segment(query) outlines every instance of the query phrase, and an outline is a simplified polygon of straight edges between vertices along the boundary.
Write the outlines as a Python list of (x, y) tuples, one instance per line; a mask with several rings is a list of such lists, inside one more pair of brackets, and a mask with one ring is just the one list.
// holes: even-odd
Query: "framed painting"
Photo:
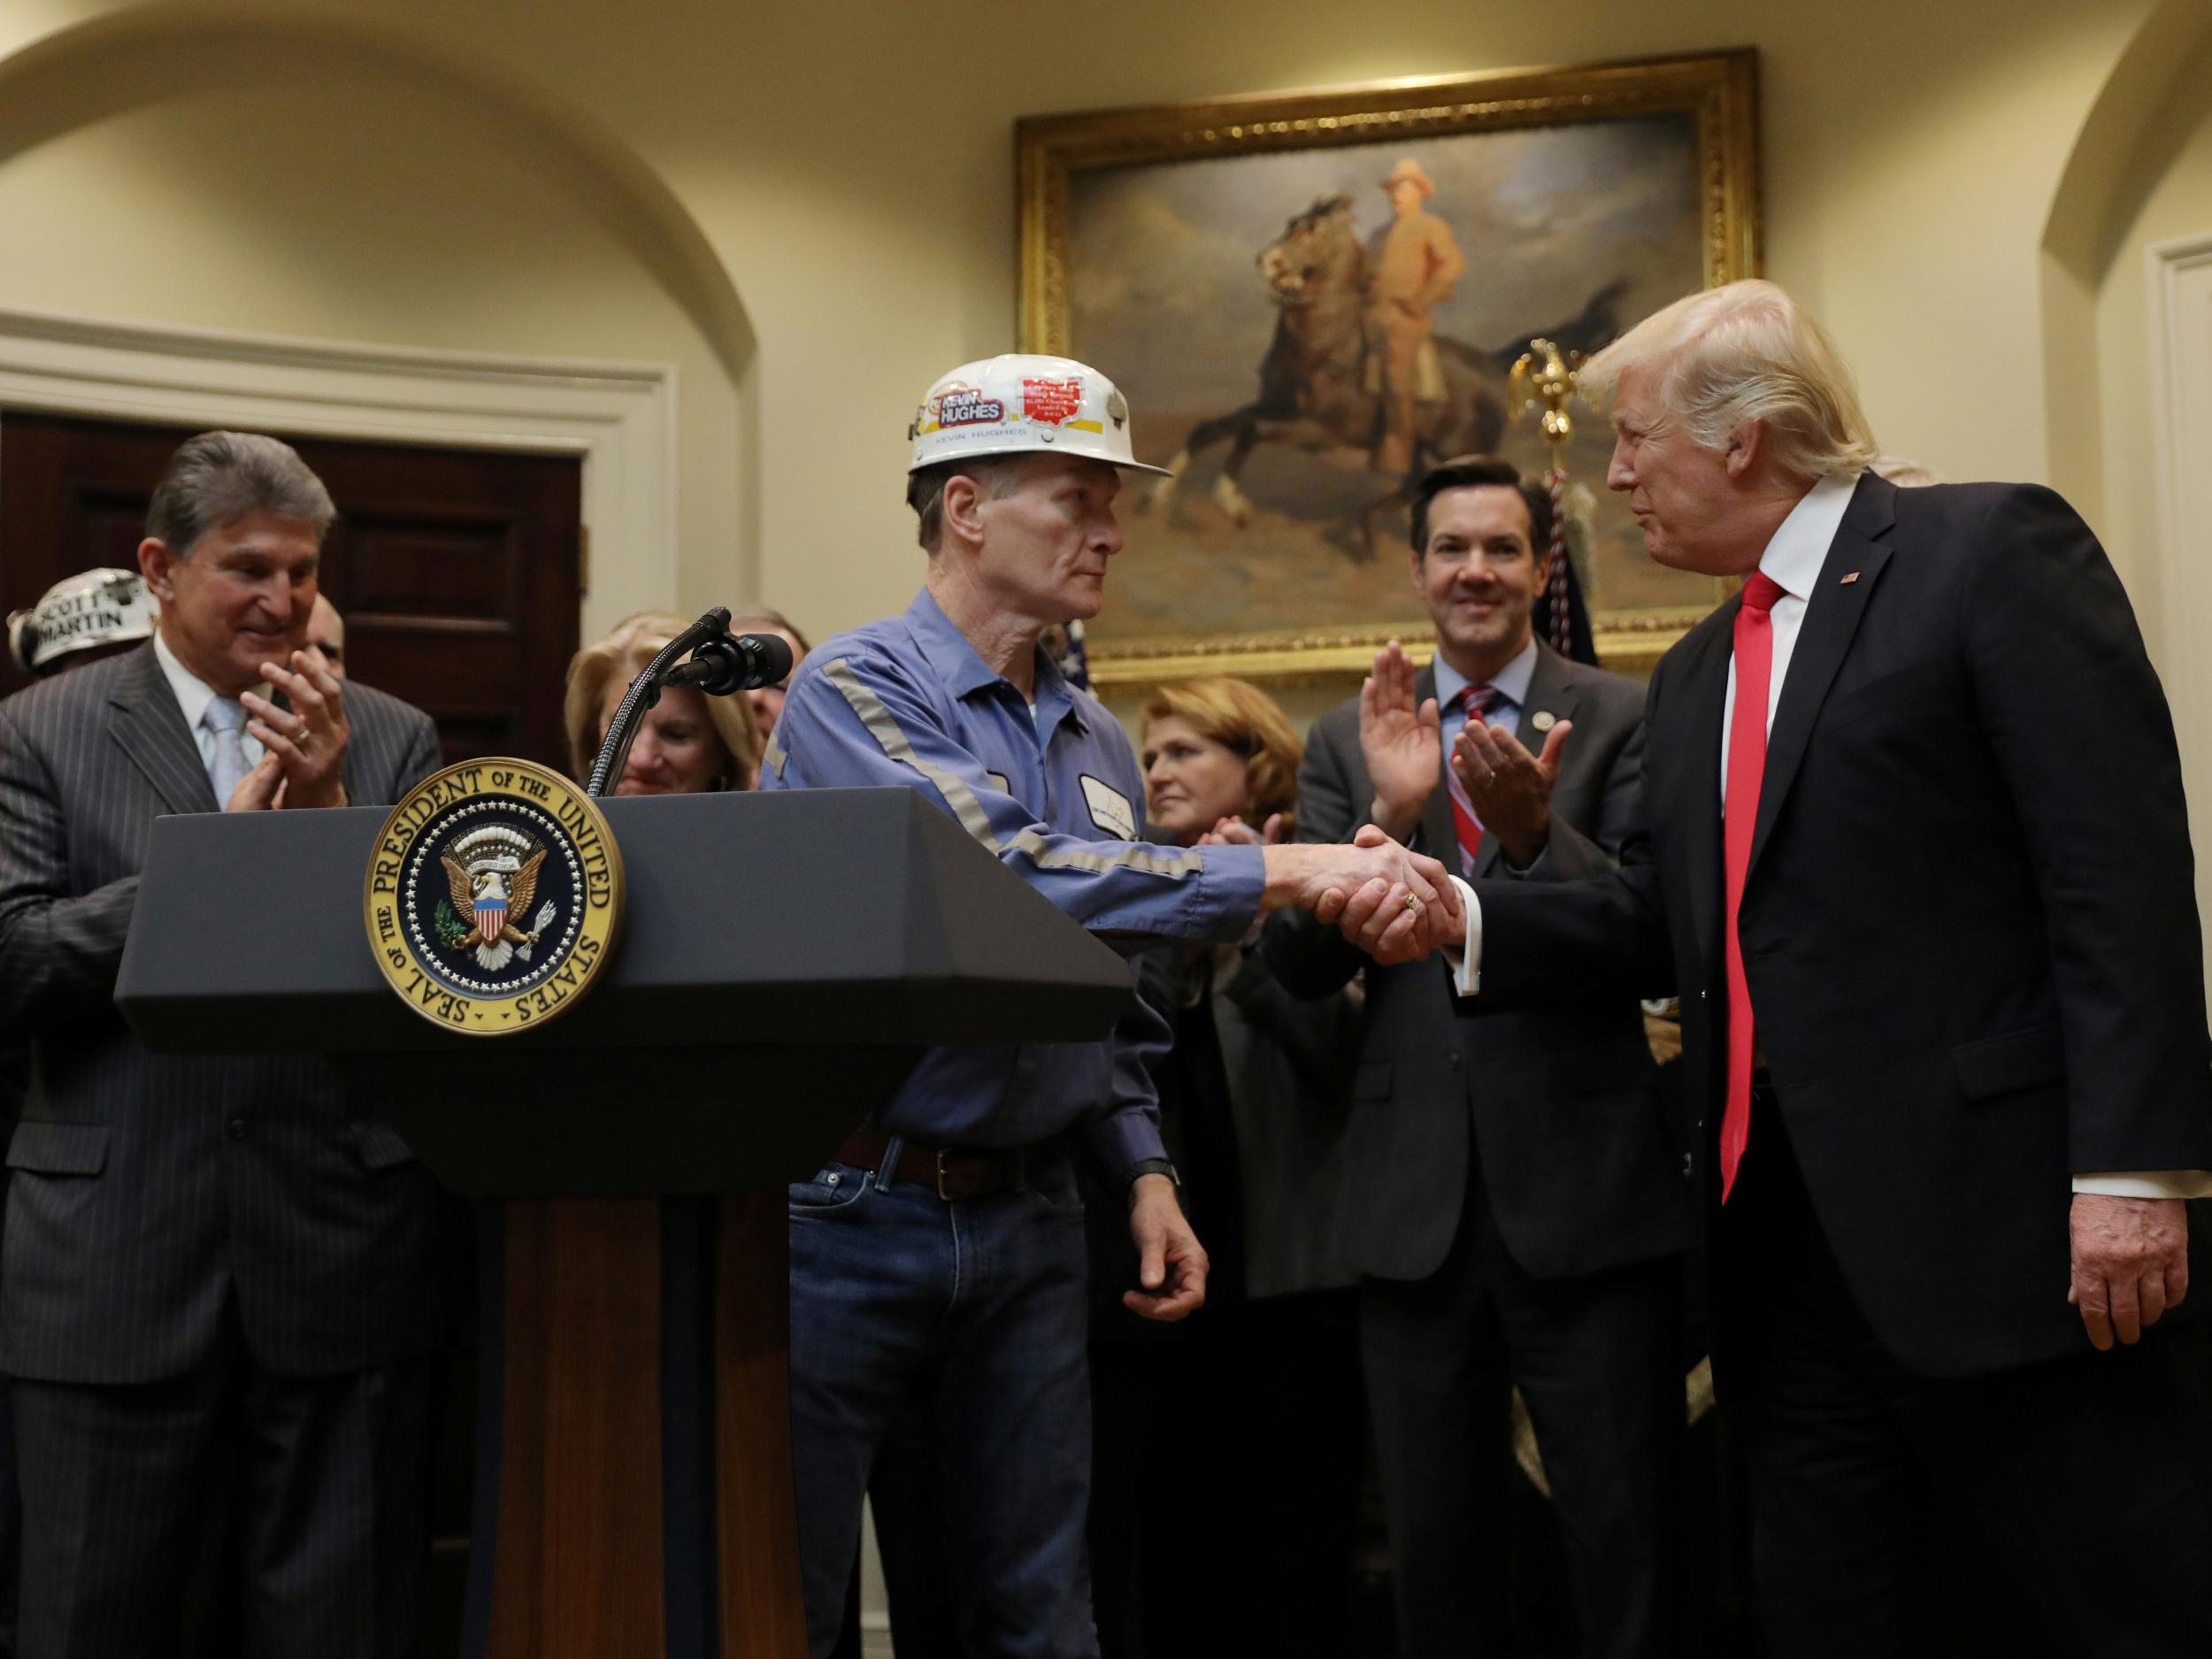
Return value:
[[(1550, 463), (1537, 422), (1513, 409), (1509, 371), (1534, 338), (1587, 354), (1648, 312), (1693, 289), (1759, 273), (1755, 52), (1711, 55), (1386, 83), (1164, 107), (1027, 118), (1017, 124), (1023, 349), (1079, 357), (1114, 379), (1128, 398), (1139, 458), (1174, 468), (1174, 480), (1132, 482), (1106, 611), (1086, 627), (1093, 677), (1102, 688), (1133, 688), (1204, 672), (1309, 683), (1362, 671), (1388, 637), (1428, 638), (1426, 614), (1408, 577), (1406, 484), (1430, 462), (1469, 451), (1499, 455), (1535, 473)], [(1624, 504), (1602, 487), (1610, 430), (1578, 403), (1567, 459), (1571, 546), (1606, 665), (1640, 672), (1722, 595), (1718, 583), (1652, 565)]]

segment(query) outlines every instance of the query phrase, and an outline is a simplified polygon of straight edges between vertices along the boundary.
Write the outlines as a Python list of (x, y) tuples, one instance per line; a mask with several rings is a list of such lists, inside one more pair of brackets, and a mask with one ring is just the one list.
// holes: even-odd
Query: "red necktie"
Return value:
[[(1464, 875), (1471, 875), (1483, 837), (1483, 830), (1455, 769), (1449, 764), (1448, 757), (1445, 772)], [(1496, 695), (1489, 686), (1470, 686), (1463, 688), (1457, 699), (1469, 718), (1485, 718)]]
[(1739, 934), (1739, 917), (1749, 863), (1765, 759), (1773, 646), (1770, 609), (1786, 590), (1762, 571), (1747, 580), (1733, 629), (1735, 696), (1730, 727), (1724, 818), (1724, 951), (1728, 1006), (1726, 1094), (1719, 1141), (1724, 1203), (1728, 1197), (1748, 1140), (1755, 1026)]

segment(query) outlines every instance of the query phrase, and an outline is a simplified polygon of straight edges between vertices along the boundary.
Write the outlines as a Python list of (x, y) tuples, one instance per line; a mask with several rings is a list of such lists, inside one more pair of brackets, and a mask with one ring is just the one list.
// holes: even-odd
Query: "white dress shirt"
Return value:
[[(1809, 597), (1860, 480), (1856, 474), (1821, 480), (1799, 501), (1773, 535), (1757, 567), (1784, 590), (1771, 609), (1772, 652), (1767, 714), (1770, 733)], [(2088, 1172), (2073, 1177), (2073, 1191), (2124, 1197), (2181, 1198), (2212, 1196), (2212, 1171), (2199, 1171)], [(1471, 887), (1455, 877), (1466, 917), (1466, 943), (1455, 967), (1457, 994), (1469, 996), (1479, 991), (1481, 953), (1481, 913)], [(1721, 788), (1724, 804), (1729, 748), (1737, 691), (1736, 668), (1731, 657), (1722, 722)]]
[[(206, 710), (219, 694), (183, 665), (157, 629), (154, 637), (154, 649), (164, 673), (178, 702), (187, 726), (192, 733), (210, 777), (213, 778), (217, 741), (215, 732), (204, 722)], [(258, 740), (242, 726), (239, 733), (248, 770), (258, 763), (265, 750)], [(257, 695), (267, 699), (271, 687), (265, 681), (250, 688)]]

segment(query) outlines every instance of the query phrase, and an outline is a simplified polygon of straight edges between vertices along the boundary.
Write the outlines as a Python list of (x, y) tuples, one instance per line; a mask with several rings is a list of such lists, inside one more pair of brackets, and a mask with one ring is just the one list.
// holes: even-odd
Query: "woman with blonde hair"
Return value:
[[(1338, 1656), (1353, 1650), (1349, 1624), (1357, 1495), (1365, 1433), (1352, 1278), (1329, 1252), (1357, 1046), (1356, 993), (1302, 1002), (1277, 980), (1250, 936), (1242, 944), (1165, 944), (1141, 961), (1143, 995), (1172, 1025), (1174, 1046), (1149, 1064), (1185, 1202), (1212, 1259), (1204, 1317), (1179, 1327), (1142, 1326), (1118, 1305), (1126, 1248), (1094, 1248), (1094, 1271), (1115, 1294), (1094, 1296), (1095, 1455), (1091, 1540), (1103, 1652), (1130, 1651), (1131, 1578), (1141, 1578), (1142, 1651), (1156, 1655), (1248, 1652)], [(1303, 743), (1280, 706), (1242, 680), (1216, 676), (1164, 687), (1144, 707), (1141, 744), (1152, 840), (1174, 842), (1289, 840)], [(1198, 1556), (1187, 1549), (1192, 1536), (1210, 1540)]]
[(1269, 841), (1287, 840), (1294, 814), (1296, 778), (1304, 747), (1281, 708), (1267, 695), (1235, 678), (1210, 677), (1163, 687), (1146, 706), (1144, 749), (1149, 819), (1168, 839), (1187, 844), (1223, 827), (1216, 818), (1235, 818)]
[[(641, 723), (613, 795), (626, 795), (700, 792), (754, 787), (762, 744), (752, 713), (742, 697), (710, 697), (693, 687), (665, 688)], [(603, 638), (579, 651), (569, 667), (564, 715), (572, 775), (586, 780), (627, 685), (666, 644), (690, 624), (670, 611), (641, 611), (622, 620)]]

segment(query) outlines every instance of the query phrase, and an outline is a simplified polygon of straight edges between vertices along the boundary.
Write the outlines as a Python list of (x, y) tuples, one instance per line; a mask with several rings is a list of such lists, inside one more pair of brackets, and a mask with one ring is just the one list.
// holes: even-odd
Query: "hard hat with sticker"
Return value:
[(10, 649), (19, 665), (28, 672), (43, 675), (56, 672), (69, 656), (92, 648), (143, 641), (152, 635), (158, 608), (137, 572), (103, 566), (81, 572), (52, 586), (34, 606), (11, 614), (7, 620)]
[(1041, 355), (1009, 354), (962, 365), (933, 383), (908, 430), (912, 445), (910, 472), (950, 461), (1020, 453), (1066, 453), (1094, 459), (1126, 470), (1168, 475), (1168, 469), (1138, 461), (1133, 457), (1128, 405), (1121, 392), (1099, 372), (1074, 359)]

